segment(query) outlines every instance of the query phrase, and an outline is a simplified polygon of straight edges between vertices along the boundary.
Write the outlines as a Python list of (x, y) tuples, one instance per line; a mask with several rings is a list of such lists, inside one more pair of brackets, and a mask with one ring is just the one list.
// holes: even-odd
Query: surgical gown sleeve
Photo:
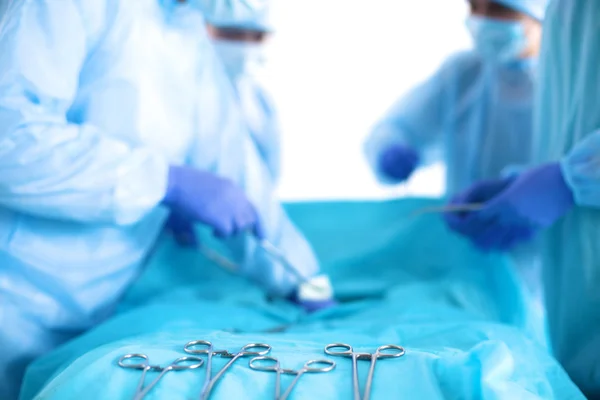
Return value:
[(579, 206), (592, 207), (600, 207), (600, 129), (599, 129), (579, 142), (561, 161), (562, 171), (569, 186), (572, 190), (576, 202)]
[(428, 163), (436, 161), (439, 157), (439, 150), (441, 142), (450, 86), (454, 78), (454, 73), (461, 62), (459, 57), (450, 60), (432, 77), (396, 102), (380, 122), (378, 122), (365, 143), (365, 154), (368, 162), (381, 183), (394, 183), (379, 170), (378, 163), (380, 156), (384, 150), (393, 145), (403, 145), (411, 147), (419, 152), (423, 162)]
[(162, 155), (144, 146), (123, 141), (93, 126), (73, 122), (68, 115), (78, 90), (78, 83), (82, 69), (109, 24), (110, 9), (118, 6), (118, 2), (110, 0), (88, 2), (73, 0), (47, 1), (14, 1), (9, 8), (0, 35), (0, 206), (48, 218), (90, 222), (128, 224), (138, 221), (159, 203), (165, 193), (168, 165)]

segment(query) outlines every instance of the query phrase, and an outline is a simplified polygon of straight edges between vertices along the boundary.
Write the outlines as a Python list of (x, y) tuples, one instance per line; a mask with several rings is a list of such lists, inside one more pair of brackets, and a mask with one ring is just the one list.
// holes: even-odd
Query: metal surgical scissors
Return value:
[[(326, 346), (324, 350), (327, 355), (352, 358), (353, 392), (355, 400), (361, 400), (360, 387), (358, 377), (358, 369), (357, 360), (361, 359), (366, 360), (370, 360), (370, 367), (362, 400), (368, 400), (370, 396), (373, 380), (376, 363), (379, 358), (396, 358), (405, 355), (405, 350), (402, 346), (394, 345), (385, 345), (378, 347), (374, 353), (355, 353), (351, 345), (340, 343), (334, 343)], [(391, 349), (394, 352), (384, 352)], [(335, 350), (336, 348), (343, 350)]]
[[(118, 362), (119, 366), (126, 369), (133, 369), (142, 370), (142, 374), (138, 383), (134, 396), (134, 400), (139, 400), (144, 398), (157, 384), (168, 371), (177, 371), (190, 370), (199, 368), (204, 364), (204, 360), (198, 357), (191, 357), (187, 356), (178, 358), (166, 367), (162, 367), (157, 365), (150, 365), (148, 356), (144, 354), (128, 354), (121, 357)], [(144, 388), (144, 384), (147, 372), (151, 370), (160, 371), (160, 373), (156, 379), (151, 382), (148, 386)], [(125, 362), (128, 360), (132, 360), (136, 361), (135, 363)], [(188, 363), (192, 361), (192, 365)]]
[[(206, 381), (201, 394), (201, 399), (205, 400), (209, 398), (211, 392), (218, 381), (230, 367), (234, 364), (236, 360), (242, 357), (255, 356), (263, 356), (267, 354), (271, 351), (271, 346), (267, 344), (257, 343), (253, 343), (245, 345), (236, 353), (231, 353), (225, 350), (219, 350), (215, 351), (211, 343), (204, 341), (195, 341), (187, 344), (184, 348), (187, 348), (186, 352), (196, 354), (208, 354), (208, 363), (211, 364), (213, 355), (217, 355), (226, 358), (231, 358), (207, 384)], [(199, 346), (207, 346), (203, 349), (192, 349)]]
[[(335, 368), (336, 364), (330, 360), (312, 360), (305, 363), (302, 369), (298, 370), (286, 369), (281, 368), (279, 361), (275, 358), (267, 356), (259, 356), (250, 360), (249, 364), (249, 368), (260, 371), (276, 372), (275, 396), (275, 400), (286, 400), (289, 396), (302, 375), (306, 373), (323, 373), (331, 371)], [(282, 396), (280, 396), (281, 386), (281, 374), (295, 375), (294, 379)], [(267, 361), (270, 363), (266, 365), (261, 365), (260, 361)], [(324, 367), (318, 367), (319, 364), (327, 366)]]

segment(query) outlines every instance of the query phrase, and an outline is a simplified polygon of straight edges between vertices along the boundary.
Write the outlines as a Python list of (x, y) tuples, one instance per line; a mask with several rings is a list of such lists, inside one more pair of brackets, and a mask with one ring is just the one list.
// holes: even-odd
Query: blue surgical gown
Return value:
[[(486, 62), (476, 52), (466, 52), (453, 56), (427, 81), (399, 100), (375, 127), (365, 144), (366, 156), (377, 177), (384, 183), (397, 183), (378, 170), (378, 161), (381, 153), (389, 146), (394, 144), (407, 145), (419, 151), (424, 164), (442, 160), (446, 163), (446, 191), (450, 196), (463, 190), (479, 180), (498, 178), (513, 167), (528, 164), (531, 160), (531, 146), (533, 131), (533, 113), (535, 89), (537, 77), (537, 60), (525, 59), (502, 65)], [(529, 332), (542, 342), (546, 342), (538, 254), (533, 244), (514, 250), (512, 255), (518, 272), (529, 290), (535, 310), (530, 319)]]
[(550, 339), (555, 355), (576, 383), (589, 398), (600, 398), (600, 108), (598, 98), (600, 91), (600, 2), (585, 0), (557, 0), (550, 4), (544, 29), (544, 39), (540, 61), (540, 87), (535, 120), (534, 161), (539, 163), (560, 161), (567, 182), (573, 192), (577, 207), (544, 235), (543, 268)]
[(2, 18), (8, 5), (8, 1), (10, 0), (0, 0), (0, 22)]
[(250, 129), (253, 138), (262, 158), (265, 162), (274, 181), (278, 182), (281, 172), (281, 127), (273, 98), (267, 89), (267, 85), (258, 77), (251, 75), (242, 75), (234, 80), (234, 85), (240, 104), (241, 109)]
[(425, 163), (443, 160), (447, 165), (446, 191), (451, 194), (459, 192), (478, 180), (499, 177), (504, 168), (512, 164), (528, 163), (531, 146), (533, 101), (537, 64), (532, 58), (503, 65), (486, 62), (474, 51), (453, 56), (428, 80), (396, 103), (375, 127), (365, 144), (366, 156), (375, 173), (383, 183), (395, 183), (378, 170), (378, 161), (381, 154), (387, 147), (394, 144), (407, 145), (417, 150)]
[[(318, 266), (310, 247), (289, 220), (274, 196), (273, 185), (239, 111), (229, 82), (221, 67), (204, 29), (204, 21), (198, 12), (173, 0), (32, 0), (11, 2), (0, 28), (0, 322), (0, 399), (15, 399), (23, 370), (31, 360), (98, 322), (110, 313), (117, 299), (137, 276), (164, 223), (168, 211), (158, 206), (165, 192), (168, 165), (185, 163), (228, 177), (243, 187), (264, 221), (268, 238), (282, 249), (310, 277)], [(260, 250), (238, 238), (228, 243), (237, 260), (243, 262), (243, 272), (275, 293), (288, 293), (297, 282), (278, 265), (270, 262)]]

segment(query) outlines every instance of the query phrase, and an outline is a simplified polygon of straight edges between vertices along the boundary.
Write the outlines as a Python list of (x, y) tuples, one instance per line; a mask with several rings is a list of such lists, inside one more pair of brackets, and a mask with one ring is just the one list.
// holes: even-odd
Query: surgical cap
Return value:
[(503, 5), (512, 9), (525, 13), (538, 20), (541, 21), (544, 19), (545, 13), (550, 0), (494, 0), (495, 2)]
[(222, 27), (241, 28), (268, 32), (273, 30), (271, 18), (271, 0), (195, 0), (199, 3), (207, 21), (213, 26)]

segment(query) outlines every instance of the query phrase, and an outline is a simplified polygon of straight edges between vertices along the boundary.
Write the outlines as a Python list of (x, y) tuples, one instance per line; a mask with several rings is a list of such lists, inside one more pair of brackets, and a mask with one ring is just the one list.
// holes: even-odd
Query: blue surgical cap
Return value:
[(497, 3), (498, 3), (515, 10), (525, 13), (538, 20), (543, 21), (546, 11), (548, 5), (550, 0), (492, 0)]
[(225, 27), (246, 29), (269, 32), (273, 30), (271, 18), (271, 0), (195, 0), (199, 5), (205, 16), (207, 22), (216, 27)]

